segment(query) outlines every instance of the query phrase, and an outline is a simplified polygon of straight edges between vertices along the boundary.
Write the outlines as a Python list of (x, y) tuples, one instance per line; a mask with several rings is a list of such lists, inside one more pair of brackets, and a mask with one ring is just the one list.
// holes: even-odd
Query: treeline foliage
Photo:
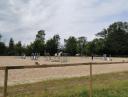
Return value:
[(2, 36), (0, 34), (0, 55), (11, 55), (9, 56), (15, 55), (19, 56), (23, 54), (30, 55), (33, 53), (40, 53), (40, 55), (54, 55), (54, 54), (59, 52), (62, 51), (67, 54), (72, 56), (77, 55), (97, 55), (110, 54), (114, 56), (127, 55), (128, 55), (128, 22), (116, 22), (112, 24), (108, 27), (109, 28), (104, 29), (100, 32), (96, 34), (96, 38), (93, 40), (88, 42), (86, 37), (82, 36), (77, 38), (73, 36), (71, 36), (67, 39), (64, 39), (64, 44), (63, 48), (60, 44), (60, 37), (58, 34), (53, 36), (51, 39), (45, 40), (45, 31), (43, 30), (38, 31), (36, 35), (35, 40), (31, 43), (29, 45), (25, 46), (22, 45), (21, 41), (20, 41), (16, 43), (15, 42), (12, 37), (10, 40), (8, 46), (6, 46), (4, 42), (1, 41)]
[(103, 44), (104, 44), (102, 49), (103, 53), (109, 53), (107, 54), (117, 55), (115, 56), (120, 55), (128, 55), (128, 22), (118, 22), (114, 23), (111, 25), (106, 29), (105, 29), (97, 34), (97, 36), (99, 36), (101, 40), (102, 38)]

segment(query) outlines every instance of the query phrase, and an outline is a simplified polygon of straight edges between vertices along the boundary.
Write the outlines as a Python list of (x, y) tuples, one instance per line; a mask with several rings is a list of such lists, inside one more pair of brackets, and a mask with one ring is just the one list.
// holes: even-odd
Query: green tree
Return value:
[(15, 45), (15, 49), (16, 55), (21, 56), (24, 51), (23, 50), (22, 44), (21, 41), (18, 41), (17, 45), (16, 43)]
[(40, 53), (40, 55), (44, 55), (45, 45), (45, 31), (43, 30), (39, 30), (41, 31), (37, 31), (39, 32), (37, 33), (35, 41), (32, 43), (30, 44), (32, 45), (28, 48), (32, 48), (30, 49), (28, 50), (33, 50), (29, 52), (38, 53)]
[(5, 55), (6, 53), (6, 47), (4, 43), (4, 42), (1, 41), (2, 35), (0, 33), (0, 55)]
[(101, 38), (99, 39), (95, 38), (97, 39), (95, 39), (92, 41), (94, 45), (94, 47), (95, 51), (94, 49), (95, 54), (100, 55), (104, 55), (102, 54), (107, 53), (105, 49), (105, 40)]
[(40, 30), (40, 32), (39, 30), (36, 36), (36, 40), (39, 40), (43, 42), (45, 41), (45, 31), (44, 30)]
[(56, 50), (54, 51), (57, 52), (59, 51), (60, 41), (60, 37), (57, 33), (57, 35), (54, 35), (53, 38)]
[(112, 24), (106, 29), (105, 29), (99, 33), (98, 32), (97, 36), (102, 38), (103, 39), (102, 42), (104, 44), (104, 48), (103, 52), (108, 53), (106, 54), (119, 55), (124, 55), (128, 54), (128, 45), (127, 47), (128, 43), (128, 23), (126, 22), (116, 22)]
[(4, 43), (2, 42), (0, 42), (0, 55), (6, 55), (6, 47)]
[(86, 44), (86, 54), (90, 56), (91, 55), (95, 54), (95, 42), (93, 41), (89, 42)]
[(46, 46), (46, 52), (50, 54), (51, 55), (53, 55), (57, 52), (55, 48), (56, 48), (55, 41), (53, 39), (49, 39), (48, 41), (47, 39)]
[(26, 55), (31, 56), (31, 55), (33, 52), (33, 43), (30, 43), (30, 45), (27, 45), (25, 51)]
[(108, 36), (106, 40), (106, 45), (109, 49), (109, 51), (111, 54), (118, 55), (123, 55), (128, 54), (128, 23), (126, 22), (115, 22), (117, 23), (113, 23), (113, 24), (109, 26), (108, 31)]
[(13, 38), (10, 38), (8, 51), (8, 55), (15, 55), (15, 51), (14, 46), (15, 45), (14, 42)]
[(0, 33), (0, 40), (1, 42), (2, 35)]
[(59, 45), (60, 41), (59, 43), (60, 39), (60, 36), (58, 35), (54, 35), (52, 39), (49, 39), (46, 43), (46, 52), (49, 53), (51, 54), (49, 55), (53, 55), (59, 51)]
[(74, 37), (73, 36), (69, 37), (66, 41), (65, 39), (65, 49), (66, 53), (68, 53), (73, 56), (77, 53), (77, 39)]
[(96, 36), (101, 38), (106, 39), (108, 34), (108, 33), (107, 29), (103, 29), (102, 31), (96, 34)]
[(79, 37), (78, 39), (77, 48), (79, 50), (77, 50), (80, 55), (82, 55), (86, 54), (85, 47), (85, 46), (87, 42), (87, 38), (82, 36), (83, 37)]

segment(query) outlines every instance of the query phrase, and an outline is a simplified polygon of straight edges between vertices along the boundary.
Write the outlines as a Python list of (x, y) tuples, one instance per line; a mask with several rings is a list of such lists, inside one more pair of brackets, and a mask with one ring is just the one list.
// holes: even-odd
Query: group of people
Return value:
[(46, 61), (57, 62), (61, 62), (61, 63), (69, 61), (68, 60), (67, 58), (68, 54), (67, 53), (63, 53), (61, 50), (61, 52), (55, 53), (53, 57), (52, 56), (51, 57), (49, 53), (45, 53)]
[(31, 58), (31, 60), (38, 60), (39, 56), (40, 58), (40, 53), (32, 53)]
[[(107, 58), (107, 54), (103, 54), (103, 60), (106, 61), (112, 61), (111, 56), (110, 54)], [(94, 60), (94, 56), (92, 54), (91, 59), (92, 60)]]
[[(33, 60), (38, 60), (39, 56), (40, 58), (40, 53), (32, 53), (30, 57), (32, 61)], [(26, 54), (22, 54), (21, 58), (24, 59), (26, 59)]]

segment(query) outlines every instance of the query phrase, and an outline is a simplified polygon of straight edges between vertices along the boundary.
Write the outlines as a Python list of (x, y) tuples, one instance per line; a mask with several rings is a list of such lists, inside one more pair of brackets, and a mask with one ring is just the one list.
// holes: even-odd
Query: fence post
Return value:
[(89, 97), (93, 97), (93, 93), (92, 80), (92, 63), (90, 63), (90, 90)]
[(4, 81), (4, 92), (3, 96), (6, 97), (7, 97), (7, 88), (8, 76), (8, 68), (6, 66), (5, 70), (5, 74)]

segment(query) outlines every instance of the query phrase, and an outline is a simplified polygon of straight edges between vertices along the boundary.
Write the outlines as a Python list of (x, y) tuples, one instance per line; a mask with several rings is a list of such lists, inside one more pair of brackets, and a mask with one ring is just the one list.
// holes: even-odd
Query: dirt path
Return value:
[[(75, 66), (77, 67), (72, 66), (70, 67), (66, 67), (48, 68), (36, 69), (32, 69), (16, 70), (9, 70), (9, 83), (7, 84), (11, 85), (27, 83), (36, 82), (44, 80), (60, 78), (65, 78), (74, 77), (85, 76), (89, 75), (89, 66)], [(107, 65), (97, 65), (93, 66), (93, 74), (95, 74), (108, 73), (113, 72), (128, 71), (128, 64), (111, 64)], [(17, 59), (14, 57), (7, 57), (1, 58), (0, 56), (0, 64), (5, 63), (9, 65), (17, 65), (15, 64), (24, 65), (30, 65), (34, 64), (34, 62), (28, 59), (25, 60)], [(88, 62), (91, 60), (88, 58), (87, 57), (85, 61), (85, 58), (77, 57), (74, 58), (70, 58), (70, 62), (68, 63), (75, 62)], [(0, 86), (4, 85), (3, 84), (4, 76), (4, 72), (2, 71), (0, 71)], [(38, 61), (41, 63), (48, 63), (43, 60), (46, 60), (43, 58)], [(112, 59), (115, 61), (127, 60), (128, 59), (124, 59), (118, 58), (120, 59)], [(101, 59), (96, 59), (95, 61), (97, 62), (102, 61)]]

